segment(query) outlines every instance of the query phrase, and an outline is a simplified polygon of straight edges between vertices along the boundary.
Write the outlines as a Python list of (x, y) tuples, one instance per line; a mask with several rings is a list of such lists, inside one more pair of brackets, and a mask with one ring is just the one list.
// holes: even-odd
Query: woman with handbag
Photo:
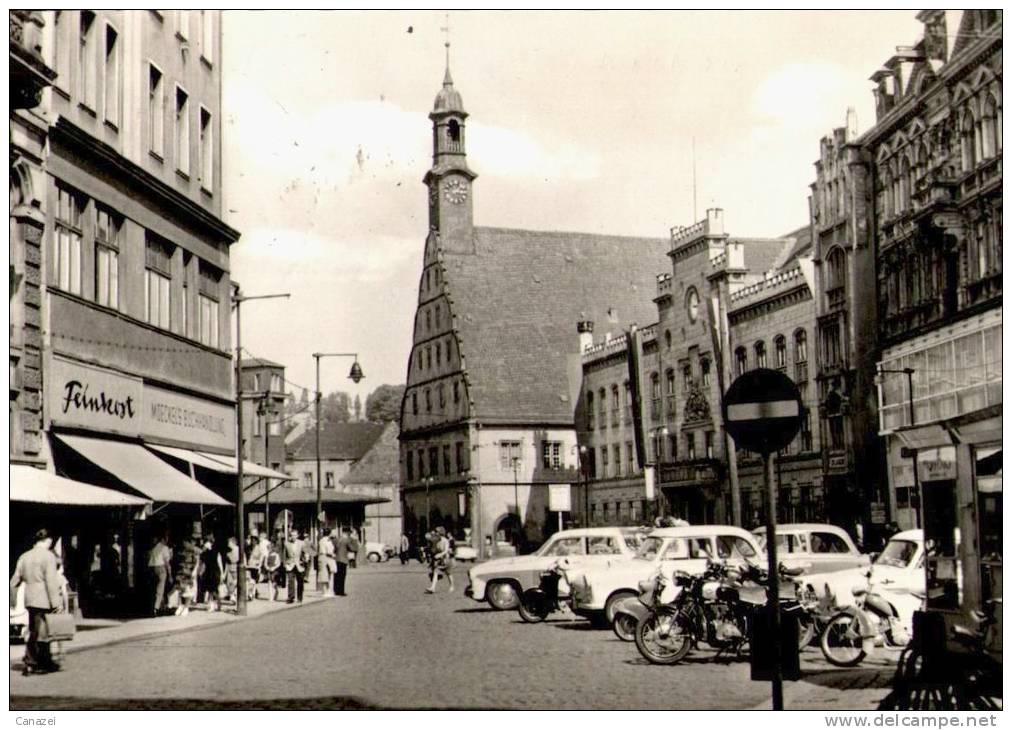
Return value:
[(51, 613), (65, 613), (64, 597), (61, 593), (63, 580), (60, 574), (57, 558), (52, 551), (53, 539), (44, 527), (35, 533), (34, 546), (19, 557), (10, 583), (12, 607), (16, 604), (18, 587), (23, 583), (25, 587), (24, 601), (28, 614), (29, 632), (24, 659), (25, 674), (57, 671), (60, 667), (52, 658), (49, 641), (50, 637), (46, 629), (46, 617)]

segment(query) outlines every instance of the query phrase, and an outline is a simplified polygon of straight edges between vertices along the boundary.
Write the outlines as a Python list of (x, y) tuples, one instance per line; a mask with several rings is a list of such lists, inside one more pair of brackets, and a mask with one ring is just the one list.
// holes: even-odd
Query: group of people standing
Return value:
[(266, 583), (269, 600), (276, 600), (281, 587), (286, 587), (287, 603), (302, 602), (306, 575), (315, 561), (320, 581), (325, 584), (327, 593), (340, 596), (346, 595), (346, 580), (348, 565), (360, 548), (359, 542), (353, 535), (351, 529), (346, 527), (339, 533), (335, 530), (328, 530), (320, 539), (315, 547), (303, 532), (289, 531), (286, 537), (279, 534), (273, 542), (265, 535), (257, 537), (254, 533), (247, 542), (246, 565), (249, 577), (247, 584), (247, 598), (252, 599), (258, 598), (258, 586)]

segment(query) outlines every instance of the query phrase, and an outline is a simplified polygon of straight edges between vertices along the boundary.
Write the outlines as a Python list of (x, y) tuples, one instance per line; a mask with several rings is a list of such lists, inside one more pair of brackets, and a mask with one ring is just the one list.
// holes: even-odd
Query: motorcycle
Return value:
[(872, 581), (872, 571), (866, 573), (867, 585), (853, 588), (854, 604), (842, 608), (831, 616), (822, 629), (819, 641), (823, 655), (833, 666), (852, 667), (858, 665), (878, 646), (901, 648), (909, 644), (910, 636), (899, 615), (897, 610), (876, 585)]
[[(675, 585), (682, 589), (671, 604), (657, 604), (658, 591), (653, 592), (655, 605), (637, 624), (634, 639), (641, 654), (653, 664), (675, 664), (682, 660), (693, 645), (703, 642), (722, 653), (731, 652), (740, 655), (748, 643), (752, 619), (756, 612), (766, 606), (768, 577), (765, 572), (755, 566), (747, 565), (740, 569), (711, 562), (702, 575), (693, 576), (680, 572), (675, 573)], [(800, 617), (810, 613), (799, 601), (797, 583), (793, 581), (782, 588), (781, 609), (798, 613)], [(778, 579), (793, 578), (802, 571), (780, 567)], [(805, 641), (805, 631), (811, 631), (812, 623), (799, 619), (800, 640)], [(663, 577), (654, 579), (656, 584), (662, 584)], [(811, 640), (812, 633), (808, 633), (807, 640)]]
[(565, 581), (565, 572), (568, 565), (564, 559), (559, 561), (548, 570), (541, 573), (538, 587), (525, 590), (520, 596), (518, 611), (522, 620), (527, 623), (538, 623), (545, 620), (550, 613), (566, 610), (570, 602), (570, 597), (561, 595), (559, 587), (561, 582)]
[(626, 597), (616, 603), (612, 625), (613, 631), (620, 640), (634, 643), (637, 623), (652, 611), (662, 605), (662, 595), (668, 585), (668, 581), (659, 569), (656, 574), (638, 584), (639, 595)]

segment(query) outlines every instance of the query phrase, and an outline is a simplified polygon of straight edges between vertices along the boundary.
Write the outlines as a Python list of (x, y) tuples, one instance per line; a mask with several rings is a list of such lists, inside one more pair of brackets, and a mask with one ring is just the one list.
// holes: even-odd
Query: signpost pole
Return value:
[(783, 685), (781, 659), (781, 640), (779, 602), (779, 576), (777, 552), (777, 544), (775, 536), (777, 497), (773, 473), (773, 455), (768, 450), (763, 452), (764, 468), (764, 480), (767, 497), (766, 532), (766, 542), (768, 562), (768, 606), (772, 639), (771, 644), (773, 652), (772, 701), (772, 710), (783, 710)]

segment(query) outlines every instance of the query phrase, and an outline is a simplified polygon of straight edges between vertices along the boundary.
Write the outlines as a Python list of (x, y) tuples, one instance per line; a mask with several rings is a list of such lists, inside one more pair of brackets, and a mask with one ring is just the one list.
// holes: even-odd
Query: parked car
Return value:
[[(561, 557), (567, 556), (573, 566), (598, 565), (627, 561), (633, 557), (644, 534), (644, 529), (625, 527), (599, 527), (564, 530), (555, 534), (533, 554), (492, 560), (473, 567), (468, 571), (469, 582), (465, 594), (477, 601), (487, 601), (494, 608), (501, 610), (516, 609), (522, 591), (539, 586), (540, 574), (549, 568)], [(560, 586), (560, 591), (567, 594), (568, 586)]]
[[(861, 553), (845, 530), (834, 525), (815, 523), (790, 523), (776, 525), (778, 562), (793, 568), (802, 567), (808, 573), (824, 573), (855, 568), (866, 569), (871, 563), (870, 556)], [(756, 528), (752, 533), (760, 547), (765, 551), (766, 539), (766, 528)]]
[(656, 529), (649, 533), (631, 560), (613, 562), (600, 566), (589, 566), (568, 572), (574, 612), (597, 623), (612, 623), (615, 605), (623, 599), (639, 595), (639, 584), (661, 570), (667, 579), (668, 587), (662, 601), (673, 600), (677, 591), (672, 574), (677, 570), (698, 574), (704, 571), (709, 560), (717, 560), (740, 564), (746, 561), (757, 562), (761, 560), (759, 547), (752, 534), (738, 527), (714, 525), (699, 525)]
[(369, 562), (374, 563), (383, 562), (389, 560), (395, 553), (393, 547), (384, 543), (376, 541), (367, 541), (362, 548)]
[(454, 552), (454, 557), (457, 561), (466, 562), (475, 562), (478, 554), (474, 547), (468, 544), (457, 543)]
[(869, 586), (868, 572), (871, 571), (870, 583), (878, 588), (894, 607), (908, 631), (912, 629), (912, 614), (920, 607), (926, 588), (924, 539), (922, 529), (899, 532), (891, 538), (870, 566), (838, 571), (807, 574), (803, 578), (823, 604), (823, 608), (828, 611), (828, 603), (837, 607), (851, 605), (854, 601), (853, 590)]

